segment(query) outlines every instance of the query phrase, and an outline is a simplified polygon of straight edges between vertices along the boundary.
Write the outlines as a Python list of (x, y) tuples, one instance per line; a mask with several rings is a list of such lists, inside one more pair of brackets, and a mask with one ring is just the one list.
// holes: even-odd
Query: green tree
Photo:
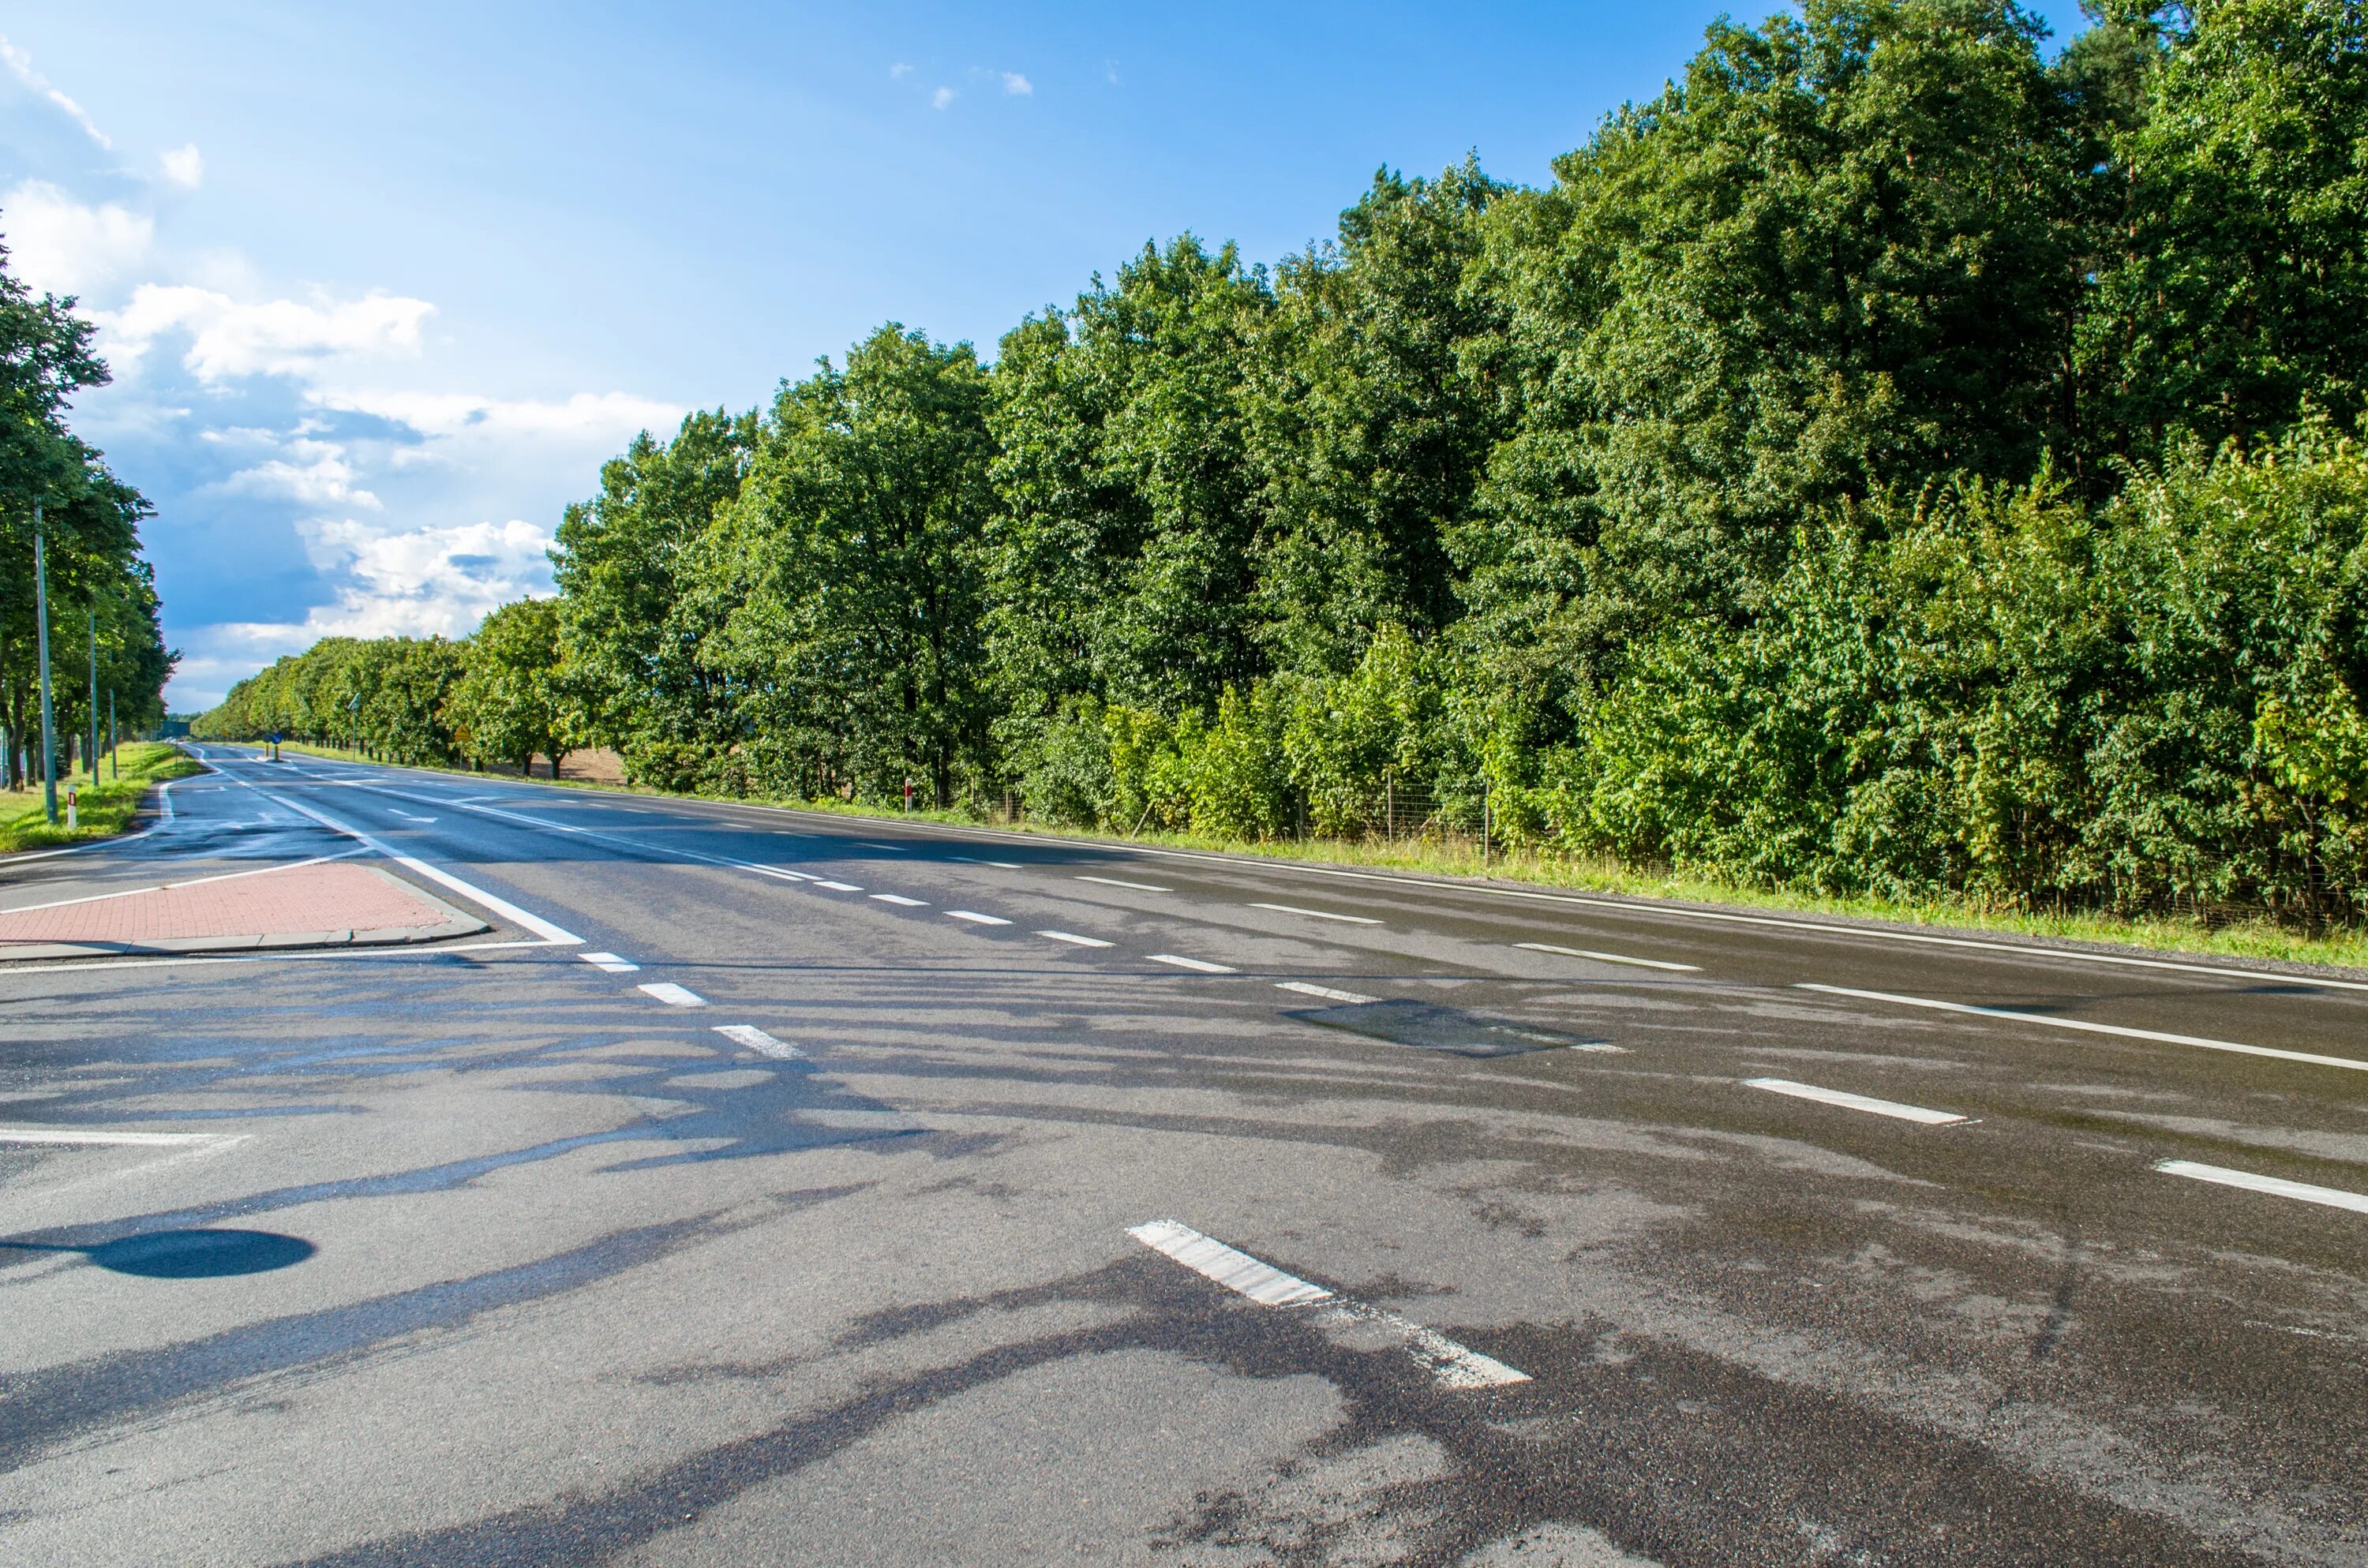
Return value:
[(571, 701), (571, 676), (562, 647), (558, 601), (545, 598), (519, 600), (490, 611), (472, 635), (459, 644), (463, 670), (445, 699), (441, 715), (458, 750), (475, 760), (508, 762), (529, 776), (537, 753), (549, 756), (552, 777), (557, 778), (577, 723)]

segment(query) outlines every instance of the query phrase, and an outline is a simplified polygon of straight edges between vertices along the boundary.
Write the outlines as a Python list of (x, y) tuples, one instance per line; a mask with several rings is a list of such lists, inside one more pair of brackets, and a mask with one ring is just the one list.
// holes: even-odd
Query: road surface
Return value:
[(2368, 1563), (2368, 977), (2165, 958), (692, 801), (200, 747), (217, 770), (174, 786), (170, 821), (106, 850), (0, 863), (0, 912), (303, 863), (374, 865), (490, 928), (427, 945), (0, 964), (0, 1562), (33, 1563), (1205, 1564)]

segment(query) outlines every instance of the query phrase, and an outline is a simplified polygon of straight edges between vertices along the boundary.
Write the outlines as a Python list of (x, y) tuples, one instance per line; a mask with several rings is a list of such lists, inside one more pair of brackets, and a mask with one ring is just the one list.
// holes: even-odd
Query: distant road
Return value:
[(2368, 979), (957, 829), (199, 748), (218, 771), (175, 786), (171, 824), (111, 849), (0, 864), (0, 912), (336, 858), (382, 868), (492, 928), (425, 947), (1, 964), (0, 1561), (51, 1563), (2080, 1563), (2368, 1562)]

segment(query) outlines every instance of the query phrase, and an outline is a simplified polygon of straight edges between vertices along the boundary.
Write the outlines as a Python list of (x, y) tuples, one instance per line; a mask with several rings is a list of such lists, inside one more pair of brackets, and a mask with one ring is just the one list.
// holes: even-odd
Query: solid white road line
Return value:
[(1131, 1228), (1127, 1233), (1147, 1247), (1260, 1305), (1277, 1308), (1315, 1308), (1317, 1320), (1331, 1329), (1355, 1329), (1367, 1335), (1377, 1328), (1398, 1339), (1403, 1348), (1444, 1386), (1461, 1392), (1531, 1381), (1528, 1375), (1403, 1317), (1301, 1279), (1177, 1221), (1155, 1221)]
[(898, 894), (889, 893), (870, 895), (873, 900), (905, 907), (926, 907), (926, 902)]
[(2045, 1015), (2025, 1011), (1984, 1006), (1799, 982), (1794, 988), (1917, 1007), (2004, 1019), (2070, 1030), (2169, 1043), (2325, 1066), (2368, 1071), (2368, 1061), (2323, 1055)]
[(1040, 930), (1035, 935), (1051, 939), (1085, 948), (1106, 949), (1114, 945), (1110, 941), (1056, 930)]
[(756, 1027), (747, 1025), (723, 1025), (714, 1027), (714, 1031), (745, 1047), (764, 1055), (780, 1060), (806, 1060), (806, 1053)]
[(583, 939), (564, 928), (415, 857), (398, 854), (369, 835), (300, 802), (238, 780), (268, 800), (313, 820), (328, 829), (352, 838), (413, 871), (456, 892), (554, 945), (580, 945)]
[(1378, 919), (1269, 903), (1252, 903), (1248, 907), (1344, 923), (1374, 926), (1383, 924)]
[(1212, 973), (1234, 973), (1238, 971), (1228, 966), (1191, 958), (1169, 954), (1153, 954), (1148, 956), (1151, 960), (1201, 972)]
[(947, 916), (967, 922), (989, 926), (1007, 926), (1012, 923), (1008, 920), (1001, 917), (963, 910), (949, 910), (944, 912)]
[(863, 891), (860, 886), (840, 881), (816, 880), (813, 885), (832, 891), (857, 892)]
[(369, 851), (361, 847), (334, 855), (319, 856), (298, 861), (173, 882), (120, 890), (0, 910), (0, 914), (22, 914), (139, 895), (146, 892), (167, 891), (301, 869), (351, 858)]
[(1958, 1114), (1930, 1109), (1776, 1078), (1757, 1078), (1745, 1081), (1746, 1085), (1778, 1094), (1928, 1125), (1945, 1125), (1964, 1122), (1972, 1119)]
[(1590, 949), (1580, 949), (1536, 942), (1513, 943), (1516, 948), (1533, 951), (1593, 960), (1599, 961), (1681, 972), (1700, 972), (1699, 966), (1665, 960), (1659, 960)]
[(0, 1143), (55, 1145), (182, 1146), (243, 1141), (249, 1134), (174, 1133), (46, 1128), (0, 1127)]
[(1174, 891), (1164, 886), (1089, 875), (1077, 875), (1073, 880), (1138, 891), (1167, 892)]
[(581, 960), (608, 972), (616, 973), (638, 971), (639, 966), (612, 953), (603, 952), (587, 952), (577, 955)]
[(1374, 1003), (1378, 999), (1351, 992), (1331, 988), (1308, 983), (1295, 981), (1278, 983), (1278, 988), (1313, 996), (1351, 1005)]
[(2368, 1214), (2368, 1195), (2300, 1183), (2243, 1171), (2182, 1160), (2167, 1160), (2155, 1165), (2156, 1171)]
[(660, 982), (643, 983), (636, 989), (669, 1006), (685, 1007), (702, 1006), (707, 1005), (702, 997), (676, 983)]

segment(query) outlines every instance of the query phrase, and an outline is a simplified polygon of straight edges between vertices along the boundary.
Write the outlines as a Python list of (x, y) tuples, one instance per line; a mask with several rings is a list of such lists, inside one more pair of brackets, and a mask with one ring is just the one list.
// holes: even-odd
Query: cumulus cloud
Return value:
[(208, 383), (254, 374), (314, 375), (335, 359), (405, 358), (418, 353), (422, 324), (435, 308), (425, 301), (378, 292), (342, 301), (324, 298), (309, 303), (286, 299), (246, 304), (218, 291), (185, 285), (142, 284), (120, 311), (92, 313), (105, 333), (104, 347), (120, 372), (135, 364), (159, 338), (177, 334), (188, 337), (183, 364)]
[(85, 294), (129, 273), (147, 257), (154, 242), (154, 220), (118, 204), (83, 205), (55, 185), (28, 178), (0, 198), (0, 228), (5, 228), (10, 268), (34, 290), (66, 294)]
[(1034, 90), (1031, 81), (1026, 76), (1019, 73), (1007, 71), (999, 74), (1006, 94), (1016, 96), (1031, 96)]
[(933, 92), (931, 102), (933, 108), (941, 110), (949, 107), (959, 95), (956, 90), (949, 86), (941, 85)]
[(159, 157), (165, 176), (175, 184), (192, 190), (201, 185), (204, 172), (202, 155), (197, 145), (193, 142), (177, 149), (165, 150)]
[(317, 565), (340, 580), (334, 603), (313, 608), (302, 622), (231, 622), (202, 629), (200, 655), (206, 664), (243, 673), (279, 653), (298, 651), (324, 636), (466, 636), (498, 604), (550, 591), (547, 551), (554, 541), (551, 531), (521, 520), (422, 527), (405, 531), (384, 531), (352, 518), (322, 517), (299, 525), (306, 548)]
[(300, 436), (285, 443), (279, 455), (233, 474), (220, 486), (229, 493), (281, 497), (315, 506), (356, 506), (374, 511), (383, 509), (378, 496), (356, 484), (356, 473), (344, 445)]
[(41, 96), (74, 120), (86, 135), (101, 148), (112, 150), (111, 141), (75, 101), (55, 86), (35, 68), (28, 55), (4, 36), (0, 36), (0, 58), (18, 82), (30, 90)]
[(686, 411), (676, 405), (621, 392), (577, 393), (563, 401), (500, 399), (471, 394), (347, 389), (317, 391), (311, 397), (316, 404), (334, 411), (366, 414), (397, 422), (427, 437), (451, 437), (475, 433), (499, 437), (529, 437), (620, 443), (645, 429), (663, 432), (677, 425)]

